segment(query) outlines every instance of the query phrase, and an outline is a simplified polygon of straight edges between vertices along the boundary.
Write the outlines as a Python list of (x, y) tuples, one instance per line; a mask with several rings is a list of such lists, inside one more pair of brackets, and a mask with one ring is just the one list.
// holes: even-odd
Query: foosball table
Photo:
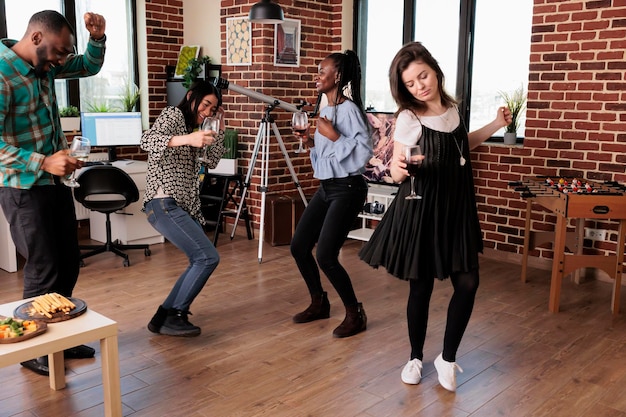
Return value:
[[(596, 182), (572, 178), (562, 178), (554, 179), (543, 176), (524, 178), (522, 181), (509, 183), (527, 202), (521, 280), (526, 283), (526, 277), (529, 251), (542, 244), (553, 241), (553, 258), (549, 304), (549, 310), (554, 313), (558, 312), (562, 278), (573, 272), (578, 283), (580, 268), (591, 267), (602, 269), (614, 280), (611, 308), (614, 315), (619, 314), (621, 281), (624, 258), (624, 248), (626, 236), (626, 187), (616, 182)], [(610, 219), (619, 222), (616, 251), (614, 255), (601, 255), (583, 254), (584, 224), (586, 219)], [(554, 232), (531, 232), (531, 216), (533, 202), (556, 214), (557, 220)], [(567, 233), (568, 219), (576, 219), (575, 233)], [(571, 253), (565, 253), (566, 245)]]

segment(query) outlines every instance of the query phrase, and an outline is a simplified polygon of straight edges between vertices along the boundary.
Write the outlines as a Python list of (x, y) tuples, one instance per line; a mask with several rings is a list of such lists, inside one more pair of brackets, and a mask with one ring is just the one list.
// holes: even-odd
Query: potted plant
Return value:
[(133, 82), (127, 81), (121, 96), (122, 108), (122, 112), (132, 112), (136, 111), (136, 106), (139, 100), (140, 96), (140, 89)]
[(79, 109), (75, 106), (70, 105), (70, 106), (60, 108), (59, 113), (62, 130), (65, 132), (76, 132), (80, 130), (80, 114)]
[(512, 122), (505, 127), (504, 140), (504, 144), (515, 144), (517, 139), (517, 129), (518, 131), (521, 116), (526, 107), (527, 96), (522, 85), (520, 87), (512, 92), (498, 92), (511, 112)]
[(210, 63), (210, 57), (205, 55), (205, 56), (198, 58), (191, 58), (187, 66), (184, 71), (183, 76), (183, 86), (188, 89), (192, 86), (191, 85), (198, 76), (202, 70), (206, 63)]

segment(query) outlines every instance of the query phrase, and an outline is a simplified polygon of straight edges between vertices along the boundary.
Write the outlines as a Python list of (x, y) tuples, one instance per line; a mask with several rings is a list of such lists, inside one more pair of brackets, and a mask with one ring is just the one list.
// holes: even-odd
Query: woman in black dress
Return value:
[[(478, 254), (483, 248), (481, 232), (477, 214), (469, 150), (477, 146), (511, 121), (510, 110), (505, 107), (499, 108), (496, 118), (484, 127), (468, 134), (461, 120), (455, 100), (444, 91), (444, 76), (437, 62), (421, 43), (413, 42), (404, 46), (393, 59), (390, 70), (390, 86), (392, 94), (398, 106), (394, 136), (394, 154), (390, 172), (394, 181), (401, 184), (396, 197), (370, 239), (359, 253), (360, 258), (375, 268), (382, 266), (392, 275), (409, 282), (410, 286), (407, 309), (407, 318), (411, 351), (410, 359), (402, 371), (402, 381), (408, 384), (418, 384), (421, 378), (423, 351), (427, 326), (429, 306), (435, 278), (442, 280), (450, 277), (454, 290), (449, 306), (442, 353), (434, 361), (440, 384), (449, 391), (456, 391), (456, 370), (462, 371), (456, 363), (456, 353), (472, 312), (476, 292), (479, 283)], [(404, 150), (405, 145), (420, 145), (423, 159), (415, 177), (415, 191), (422, 199), (405, 199), (411, 190)]]

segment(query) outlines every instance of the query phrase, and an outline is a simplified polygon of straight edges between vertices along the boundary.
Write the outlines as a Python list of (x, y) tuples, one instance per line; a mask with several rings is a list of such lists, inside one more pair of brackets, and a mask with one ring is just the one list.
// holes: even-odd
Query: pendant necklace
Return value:
[[(459, 160), (460, 166), (464, 166), (466, 164), (466, 160), (463, 156), (462, 152), (462, 148), (459, 145), (456, 139), (456, 138), (453, 137), (453, 140), (459, 152), (460, 158)], [(461, 145), (462, 147), (463, 143), (461, 140)]]
[[(455, 137), (453, 137), (453, 140), (458, 150), (460, 157), (459, 161), (460, 165), (460, 166), (464, 166), (466, 164), (466, 160), (463, 156), (462, 151), (462, 147), (463, 143), (461, 139), (461, 145), (460, 147)], [(447, 128), (449, 129), (450, 127), (450, 121), (449, 121), (447, 113), (449, 111), (445, 110), (447, 111), (442, 114), (438, 116), (445, 122)]]

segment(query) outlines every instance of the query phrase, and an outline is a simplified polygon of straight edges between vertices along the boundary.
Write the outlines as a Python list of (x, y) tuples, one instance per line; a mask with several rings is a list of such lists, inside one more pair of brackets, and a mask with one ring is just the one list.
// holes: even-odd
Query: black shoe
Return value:
[(311, 303), (309, 307), (303, 311), (295, 315), (294, 315), (292, 319), (294, 323), (306, 323), (317, 320), (321, 319), (325, 319), (329, 318), (330, 306), (326, 291), (321, 294), (311, 296)]
[(47, 356), (43, 356), (38, 358), (19, 363), (24, 367), (40, 375), (49, 376), (48, 358)]
[(188, 312), (175, 309), (169, 309), (168, 316), (158, 332), (163, 335), (186, 337), (192, 337), (200, 335), (201, 329), (188, 321)]
[(159, 306), (156, 312), (147, 326), (148, 330), (153, 333), (159, 333), (160, 330), (166, 319), (169, 311), (162, 306)]
[(85, 345), (81, 345), (71, 348), (64, 350), (64, 358), (69, 359), (80, 359), (93, 358), (95, 354), (95, 349)]
[(367, 317), (363, 308), (362, 303), (358, 303), (356, 306), (346, 307), (346, 316), (344, 320), (333, 332), (333, 337), (340, 338), (349, 337), (366, 330), (367, 321)]

